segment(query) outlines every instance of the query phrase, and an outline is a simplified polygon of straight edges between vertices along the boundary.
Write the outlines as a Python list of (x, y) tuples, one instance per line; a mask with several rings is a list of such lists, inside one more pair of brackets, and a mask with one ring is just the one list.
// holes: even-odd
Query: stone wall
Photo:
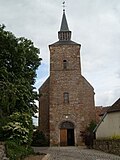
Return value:
[[(74, 130), (75, 145), (81, 145), (82, 141), (82, 137), (80, 135), (80, 131), (84, 131), (89, 124), (92, 120), (95, 120), (95, 116), (94, 95), (94, 89), (89, 83), (81, 74), (80, 50), (80, 45), (78, 44), (73, 45), (69, 44), (63, 44), (61, 45), (51, 45), (50, 48), (50, 80), (49, 109), (50, 115), (49, 113), (50, 129), (50, 145), (60, 145), (60, 129), (59, 127), (63, 122), (68, 121), (75, 125)], [(69, 99), (67, 103), (65, 101), (64, 93), (68, 93), (69, 97), (68, 99)], [(67, 65), (64, 69), (64, 61), (68, 62), (67, 63)]]
[(99, 150), (101, 150), (105, 152), (115, 154), (120, 156), (120, 140), (94, 140), (94, 144), (93, 148)]
[(39, 91), (40, 95), (39, 104), (39, 126), (38, 128), (39, 130), (44, 132), (45, 136), (47, 136), (49, 139), (49, 77), (40, 88)]
[(0, 160), (8, 160), (10, 159), (6, 157), (5, 150), (5, 146), (3, 142), (0, 142)]

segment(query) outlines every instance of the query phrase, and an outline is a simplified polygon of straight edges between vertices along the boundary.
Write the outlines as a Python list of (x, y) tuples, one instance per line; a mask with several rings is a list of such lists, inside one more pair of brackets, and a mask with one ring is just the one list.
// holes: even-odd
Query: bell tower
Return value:
[[(73, 144), (77, 144), (81, 141), (79, 136), (80, 132), (80, 127), (82, 131), (88, 125), (88, 121), (86, 120), (85, 119), (85, 109), (87, 113), (87, 107), (88, 105), (93, 106), (90, 108), (93, 108), (94, 104), (94, 94), (90, 91), (91, 100), (90, 104), (84, 104), (88, 102), (85, 99), (87, 94), (85, 90), (84, 84), (82, 75), (81, 76), (81, 72), (80, 51), (81, 45), (71, 40), (71, 36), (72, 32), (69, 29), (66, 17), (65, 10), (63, 10), (63, 14), (62, 19), (60, 30), (58, 33), (58, 41), (49, 46), (50, 52), (50, 95), (49, 100), (50, 104), (49, 109), (49, 113), (50, 139), (50, 143), (51, 145), (56, 143), (61, 145), (61, 141), (59, 137), (64, 137), (59, 134), (68, 134), (68, 129), (66, 129), (63, 133), (62, 129), (64, 128), (59, 129), (59, 127), (60, 123), (65, 122), (69, 122), (64, 124), (72, 123), (75, 126), (77, 126), (76, 130), (72, 129), (73, 134), (71, 134), (78, 138), (72, 138)], [(91, 87), (87, 83), (88, 87), (88, 92)], [(67, 146), (67, 139), (66, 142), (62, 142), (62, 144), (66, 144)], [(80, 120), (83, 119), (84, 123)]]
[(81, 45), (71, 40), (72, 33), (69, 29), (66, 16), (65, 10), (64, 8), (61, 22), (60, 31), (58, 31), (58, 41), (50, 45), (49, 44), (50, 56), (50, 75), (49, 77), (40, 88), (39, 90), (42, 96), (40, 98), (40, 118), (39, 122), (40, 124), (40, 128), (49, 138), (51, 146), (58, 145), (68, 146), (69, 145), (81, 145), (82, 141), (82, 137), (80, 136), (80, 132), (85, 130), (86, 128), (92, 120), (95, 120), (94, 92), (94, 90), (90, 83), (82, 76), (81, 72), (81, 68), (80, 51)]
[(77, 70), (81, 75), (81, 70), (80, 55), (80, 51), (81, 45), (77, 43), (72, 41), (71, 39), (71, 35), (72, 33), (69, 29), (66, 17), (65, 10), (63, 10), (62, 22), (61, 23), (60, 31), (58, 31), (58, 37), (59, 41), (49, 46), (50, 50), (50, 73), (54, 72), (52, 71), (56, 71), (60, 70), (64, 72), (67, 71), (72, 72), (70, 71), (75, 71)]

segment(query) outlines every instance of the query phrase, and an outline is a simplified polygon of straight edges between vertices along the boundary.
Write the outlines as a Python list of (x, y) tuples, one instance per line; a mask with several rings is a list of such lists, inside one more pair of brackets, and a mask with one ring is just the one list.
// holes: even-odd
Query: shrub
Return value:
[(86, 129), (86, 131), (93, 132), (93, 131), (96, 126), (97, 125), (95, 121), (91, 121)]
[(8, 118), (6, 116), (5, 118), (3, 117), (1, 118), (0, 119), (0, 141), (5, 141), (5, 138), (3, 130), (3, 126), (5, 126), (7, 124), (8, 120)]
[(22, 159), (27, 156), (27, 155), (32, 154), (34, 153), (32, 148), (30, 147), (28, 147), (24, 145), (20, 145), (15, 141), (6, 141), (6, 146), (7, 158), (8, 156), (10, 160), (18, 160)]
[(32, 142), (32, 146), (48, 146), (49, 144), (48, 139), (47, 139), (42, 131), (37, 130), (37, 132), (36, 130), (33, 134)]
[(94, 133), (93, 132), (93, 131), (96, 126), (96, 122), (95, 121), (91, 121), (88, 126), (87, 126), (85, 131), (81, 131), (81, 134), (80, 134), (83, 140), (83, 141), (88, 148), (93, 148), (93, 140), (95, 137)]
[(98, 140), (102, 140), (100, 141), (104, 140), (102, 141), (107, 140), (109, 140), (107, 141), (112, 140), (120, 140), (120, 135), (114, 135), (112, 136), (105, 137), (99, 138), (96, 139)]
[(31, 144), (32, 134), (32, 120), (31, 116), (27, 113), (24, 113), (16, 112), (14, 113), (9, 117), (9, 121), (6, 125), (2, 127), (3, 129), (4, 137), (8, 140), (14, 140), (14, 139), (18, 142), (16, 143), (23, 145), (21, 144), (25, 144), (30, 145)]
[(115, 140), (120, 140), (120, 135), (114, 135), (110, 137), (110, 139)]

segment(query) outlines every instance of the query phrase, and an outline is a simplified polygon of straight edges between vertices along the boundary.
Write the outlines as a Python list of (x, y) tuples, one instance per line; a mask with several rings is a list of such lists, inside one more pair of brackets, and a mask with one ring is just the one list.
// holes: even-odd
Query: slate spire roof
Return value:
[(65, 12), (65, 10), (63, 10), (63, 14), (62, 19), (60, 31), (69, 31), (69, 29), (66, 17)]
[(66, 16), (65, 9), (63, 9), (62, 21), (61, 22), (60, 31), (58, 31), (58, 38), (60, 40), (50, 45), (64, 45), (62, 44), (66, 45), (70, 44), (71, 45), (80, 45), (81, 47), (81, 45), (71, 40), (71, 35), (72, 33), (69, 29)]
[(62, 19), (60, 30), (58, 33), (58, 37), (59, 41), (70, 41), (71, 39), (71, 31), (69, 31), (69, 29), (66, 17), (65, 10), (63, 10), (63, 14)]

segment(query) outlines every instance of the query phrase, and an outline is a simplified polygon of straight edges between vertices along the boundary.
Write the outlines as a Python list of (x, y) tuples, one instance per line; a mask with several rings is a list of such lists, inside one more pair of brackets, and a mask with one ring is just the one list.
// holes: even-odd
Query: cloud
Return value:
[[(96, 105), (110, 105), (115, 99), (117, 100), (119, 92), (120, 86), (120, 66), (119, 60), (120, 58), (120, 17), (120, 1), (116, 0), (109, 0), (109, 2), (104, 0), (77, 0), (75, 1), (66, 1), (66, 14), (70, 30), (72, 31), (72, 40), (82, 44), (81, 53), (82, 73), (91, 83), (95, 89), (96, 95)], [(35, 86), (39, 88), (42, 83), (49, 75), (49, 50), (48, 45), (58, 40), (57, 37), (57, 33), (60, 27), (62, 12), (62, 3), (58, 0), (43, 0), (45, 1), (37, 0), (29, 0), (19, 1), (13, 0), (9, 1), (5, 0), (1, 0), (0, 11), (0, 21), (6, 25), (8, 30), (12, 31), (16, 36), (22, 36), (31, 39), (34, 43), (40, 50), (41, 54), (40, 55), (43, 59), (42, 63), (39, 68), (37, 72), (37, 78)]]
[(100, 104), (101, 103), (101, 99), (104, 105), (102, 106), (111, 106), (119, 97), (120, 99), (120, 87), (115, 89), (113, 88), (109, 89), (105, 91), (106, 90), (102, 90), (102, 91), (98, 93), (100, 94), (96, 96), (96, 98), (98, 102), (96, 102)]
[(38, 118), (33, 117), (32, 120), (33, 118), (33, 125), (38, 126)]
[(117, 72), (117, 76), (120, 80), (120, 68), (119, 71)]

